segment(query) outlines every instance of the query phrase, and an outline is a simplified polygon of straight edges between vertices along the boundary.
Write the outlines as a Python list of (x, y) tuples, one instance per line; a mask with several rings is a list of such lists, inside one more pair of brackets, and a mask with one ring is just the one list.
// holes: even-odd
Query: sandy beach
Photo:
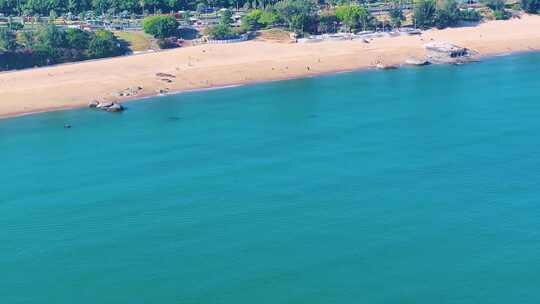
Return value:
[[(292, 44), (253, 41), (223, 45), (203, 45), (159, 52), (11, 72), (0, 73), (0, 117), (14, 116), (29, 113), (86, 106), (90, 100), (126, 100), (133, 97), (118, 97), (116, 93), (130, 87), (143, 87), (135, 98), (156, 95), (159, 90), (167, 90), (173, 92), (300, 77), (326, 73), (373, 67), (379, 61), (389, 65), (403, 64), (410, 57), (422, 58), (424, 54), (423, 45), (431, 41), (452, 43), (475, 50), (485, 56), (515, 52), (540, 50), (540, 16), (524, 16), (519, 19), (486, 22), (477, 26), (427, 31), (419, 36), (404, 36), (389, 38), (378, 38), (368, 43), (360, 41), (332, 41), (316, 43)], [(169, 82), (155, 75), (159, 73), (170, 74)]]

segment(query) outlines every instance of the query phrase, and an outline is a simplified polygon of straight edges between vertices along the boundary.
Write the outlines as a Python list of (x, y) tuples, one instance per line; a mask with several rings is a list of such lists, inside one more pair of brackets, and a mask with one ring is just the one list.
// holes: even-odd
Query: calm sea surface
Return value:
[[(0, 303), (106, 304), (111, 303), (267, 304), (288, 303), (412, 303), (416, 304), (449, 303), (540, 303), (540, 53), (492, 59), (465, 66), (437, 66), (386, 71), (358, 72), (161, 97), (128, 104), (129, 110), (119, 115), (81, 109), (0, 120)], [(64, 122), (74, 125), (72, 129), (63, 129)]]

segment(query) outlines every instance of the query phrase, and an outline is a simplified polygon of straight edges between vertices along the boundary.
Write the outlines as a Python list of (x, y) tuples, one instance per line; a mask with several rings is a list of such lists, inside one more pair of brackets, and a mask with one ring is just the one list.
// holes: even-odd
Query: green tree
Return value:
[(115, 56), (120, 55), (124, 52), (124, 48), (120, 42), (111, 32), (104, 30), (97, 30), (89, 41), (87, 53), (89, 58), (103, 58)]
[(91, 35), (87, 32), (79, 29), (67, 29), (65, 33), (66, 41), (68, 47), (73, 49), (84, 50), (88, 48), (89, 40)]
[(277, 3), (275, 7), (281, 19), (283, 19), (290, 29), (299, 32), (303, 32), (312, 29), (316, 24), (316, 16), (317, 8), (314, 2), (307, 0), (284, 0)]
[(389, 14), (390, 18), (390, 22), (393, 28), (397, 28), (401, 27), (402, 21), (406, 20), (403, 10), (401, 1), (393, 1), (390, 6)]
[(155, 15), (157, 11), (157, 9), (161, 7), (162, 5), (161, 1), (159, 0), (146, 0), (146, 4), (152, 8), (153, 10), (153, 14)]
[(459, 12), (459, 19), (465, 21), (476, 22), (480, 21), (482, 17), (481, 16), (475, 9), (471, 8), (468, 9), (464, 10), (463, 10)]
[(144, 31), (149, 34), (153, 35), (155, 37), (160, 39), (174, 36), (177, 34), (178, 24), (174, 16), (151, 16), (145, 18), (142, 23)]
[(32, 14), (48, 15), (50, 12), (49, 6), (47, 2), (42, 0), (27, 0), (23, 6), (23, 9), (27, 11)]
[(22, 31), (18, 33), (20, 44), (25, 48), (30, 49), (34, 48), (35, 42), (35, 35), (33, 31)]
[(9, 22), (8, 26), (10, 30), (15, 31), (15, 32), (20, 30), (24, 28), (24, 25), (22, 23), (16, 22)]
[(433, 26), (435, 22), (436, 12), (436, 3), (432, 0), (419, 0), (415, 3), (414, 8), (413, 18), (416, 26), (422, 28), (427, 28)]
[(37, 31), (36, 36), (37, 47), (44, 50), (51, 49), (57, 49), (65, 47), (65, 32), (62, 31), (55, 26), (51, 24), (47, 24), (42, 27)]
[(117, 12), (124, 12), (124, 15), (128, 15), (137, 11), (139, 7), (139, 4), (137, 0), (110, 0), (110, 8)]
[(322, 12), (319, 16), (318, 25), (317, 31), (320, 33), (335, 33), (337, 30), (336, 26), (338, 22), (338, 19), (335, 12), (333, 11), (327, 10)]
[(435, 25), (440, 29), (456, 25), (459, 20), (460, 13), (457, 4), (456, 0), (441, 0), (437, 5), (435, 17)]
[(46, 55), (47, 60), (47, 64), (60, 62), (63, 53), (62, 49), (66, 46), (65, 37), (65, 32), (58, 29), (55, 25), (51, 24), (47, 24), (40, 28), (36, 33), (36, 38), (35, 49), (39, 52)]
[(14, 32), (6, 28), (0, 28), (0, 50), (5, 51), (13, 51), (15, 50), (17, 46), (16, 39)]
[(525, 12), (530, 13), (539, 14), (540, 12), (540, 0), (521, 0), (521, 6), (522, 8)]
[(506, 20), (510, 18), (511, 16), (511, 14), (507, 11), (504, 9), (500, 10), (495, 10), (494, 12), (494, 16), (496, 20)]
[(258, 20), (258, 21), (263, 27), (267, 28), (276, 25), (280, 20), (280, 16), (272, 9), (265, 9), (260, 16)]
[(79, 1), (75, 0), (68, 0), (67, 8), (68, 12), (75, 14), (79, 13)]
[(499, 11), (504, 9), (505, 8), (505, 4), (504, 0), (483, 0), (482, 3), (483, 3), (494, 11)]
[(4, 14), (9, 16), (16, 12), (17, 12), (17, 4), (15, 0), (0, 0), (0, 12), (4, 13)]
[(493, 10), (493, 13), (496, 20), (505, 20), (510, 18), (511, 16), (509, 12), (505, 10), (505, 4), (504, 0), (484, 0), (483, 3), (488, 7)]
[(49, 15), (49, 22), (54, 23), (58, 16), (55, 10), (50, 10)]
[(96, 11), (103, 15), (104, 13), (108, 11), (111, 6), (111, 2), (108, 0), (92, 0), (92, 5)]
[(261, 17), (263, 11), (259, 9), (256, 9), (251, 11), (242, 17), (241, 21), (241, 25), (242, 29), (246, 31), (250, 31), (259, 29), (263, 25), (258, 21)]
[(223, 10), (220, 15), (220, 24), (226, 25), (229, 26), (232, 22), (232, 17), (233, 15), (231, 11), (227, 9), (228, 10)]
[(206, 36), (207, 34), (210, 39), (221, 40), (232, 39), (237, 37), (237, 34), (233, 32), (229, 25), (221, 24), (221, 23), (217, 25), (207, 29), (206, 32)]
[(179, 0), (167, 0), (167, 4), (171, 11), (175, 11), (181, 7), (181, 1)]
[(198, 13), (202, 13), (206, 12), (207, 8), (206, 4), (202, 2), (198, 2), (196, 6), (196, 10)]
[(341, 5), (336, 8), (336, 15), (339, 20), (346, 26), (349, 31), (355, 31), (361, 29), (364, 31), (373, 26), (374, 18), (365, 7), (357, 4), (350, 5)]
[(205, 33), (212, 39), (222, 40), (235, 38), (239, 35), (233, 31), (230, 25), (232, 21), (232, 12), (229, 10), (225, 10), (221, 12), (220, 20), (219, 24), (208, 29)]

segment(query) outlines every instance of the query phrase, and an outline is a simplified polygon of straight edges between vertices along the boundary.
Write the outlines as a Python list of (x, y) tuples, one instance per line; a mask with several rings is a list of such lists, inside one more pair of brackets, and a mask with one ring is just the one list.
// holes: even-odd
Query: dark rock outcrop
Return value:
[[(89, 105), (90, 107), (109, 112), (120, 112), (126, 109), (119, 103), (115, 102), (96, 102)], [(97, 103), (97, 105), (94, 104)]]
[(95, 107), (98, 109), (103, 109), (103, 110), (111, 106), (112, 106), (113, 103), (111, 102), (101, 102)]
[(423, 59), (422, 59), (411, 58), (407, 59), (405, 63), (408, 65), (417, 66), (423, 66), (428, 65), (431, 63), (427, 60)]
[(112, 105), (106, 108), (105, 107), (105, 111), (110, 112), (120, 112), (124, 110), (124, 108), (121, 104), (117, 103), (112, 103)]
[(391, 70), (398, 69), (398, 67), (394, 65), (385, 65), (381, 63), (378, 63), (376, 66), (377, 69), (384, 70)]

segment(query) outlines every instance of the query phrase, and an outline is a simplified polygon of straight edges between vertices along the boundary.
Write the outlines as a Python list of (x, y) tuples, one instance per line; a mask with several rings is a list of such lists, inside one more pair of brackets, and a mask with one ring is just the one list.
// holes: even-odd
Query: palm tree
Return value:
[(140, 4), (142, 14), (144, 15), (145, 8), (146, 2), (145, 0), (139, 0), (139, 6)]

